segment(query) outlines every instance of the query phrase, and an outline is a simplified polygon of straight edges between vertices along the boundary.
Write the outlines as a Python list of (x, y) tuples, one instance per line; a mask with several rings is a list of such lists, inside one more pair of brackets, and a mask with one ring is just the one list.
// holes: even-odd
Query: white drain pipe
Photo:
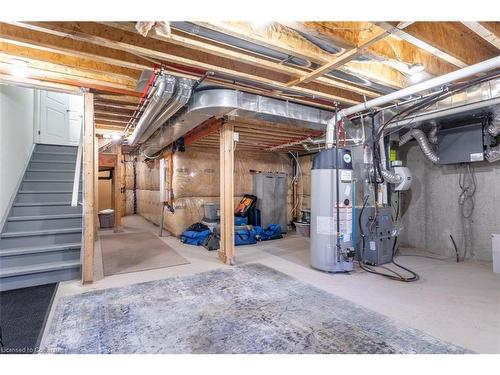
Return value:
[[(453, 72), (425, 81), (420, 83), (394, 92), (342, 110), (339, 112), (340, 118), (348, 116), (378, 106), (409, 96), (413, 95), (420, 92), (455, 81), (464, 78), (484, 72), (496, 69), (500, 67), (500, 56), (498, 56)], [(332, 117), (332, 123), (336, 120)]]

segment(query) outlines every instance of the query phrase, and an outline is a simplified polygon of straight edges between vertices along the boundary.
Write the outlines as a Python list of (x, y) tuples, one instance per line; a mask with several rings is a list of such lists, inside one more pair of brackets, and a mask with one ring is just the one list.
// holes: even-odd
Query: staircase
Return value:
[[(37, 144), (0, 236), (0, 291), (8, 290), (80, 278), (80, 254), (82, 235), (82, 206), (71, 207), (71, 202), (77, 152), (77, 147), (67, 146)], [(81, 182), (78, 201), (81, 202)]]

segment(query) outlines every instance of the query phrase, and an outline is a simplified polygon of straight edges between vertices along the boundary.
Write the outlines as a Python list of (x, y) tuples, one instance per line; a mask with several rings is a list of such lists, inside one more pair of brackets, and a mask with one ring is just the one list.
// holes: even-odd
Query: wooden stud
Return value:
[(83, 160), (83, 182), (84, 186), (83, 197), (83, 212), (84, 216), (82, 256), (82, 282), (85, 284), (93, 282), (94, 276), (94, 242), (95, 238), (94, 225), (95, 218), (94, 207), (95, 203), (94, 190), (94, 121), (93, 94), (86, 92), (84, 95), (84, 105)]
[(98, 238), (99, 222), (98, 214), (99, 212), (99, 179), (98, 181), (99, 173), (99, 144), (98, 139), (95, 133), (94, 142), (94, 238), (96, 242)]
[(224, 122), (221, 127), (220, 138), (220, 200), (221, 232), (219, 258), (223, 263), (234, 265), (235, 259), (234, 232), (234, 140), (234, 124), (231, 122)]
[(287, 86), (293, 86), (304, 82), (305, 83), (309, 82), (323, 75), (328, 71), (336, 69), (350, 61), (360, 54), (365, 49), (371, 45), (381, 40), (386, 37), (389, 33), (382, 31), (368, 40), (358, 47), (352, 49), (344, 53), (333, 59), (329, 62), (321, 66), (315, 70), (307, 74), (296, 80), (289, 82)]
[(122, 183), (121, 179), (122, 175), (122, 152), (121, 143), (116, 146), (117, 153), (116, 154), (116, 163), (114, 171), (114, 199), (115, 221), (114, 232), (123, 232), (122, 223), (122, 192), (121, 194)]

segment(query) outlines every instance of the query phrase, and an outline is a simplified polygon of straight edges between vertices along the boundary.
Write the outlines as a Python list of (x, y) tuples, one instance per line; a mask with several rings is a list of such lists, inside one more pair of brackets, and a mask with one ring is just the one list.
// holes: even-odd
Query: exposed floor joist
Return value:
[[(195, 22), (202, 26), (255, 43), (295, 56), (301, 57), (315, 63), (322, 65), (331, 62), (335, 55), (322, 50), (301, 36), (291, 28), (276, 23), (264, 28), (258, 28), (254, 27), (248, 22)], [(341, 69), (359, 74), (365, 77), (370, 78), (392, 87), (403, 87), (405, 84), (405, 77), (400, 73), (389, 67), (379, 71), (375, 75), (371, 70), (371, 63), (367, 62), (361, 65), (352, 64), (349, 62)], [(347, 41), (343, 41), (343, 45), (352, 48), (357, 47)]]
[(494, 23), (496, 27), (485, 24), (478, 22), (465, 22), (461, 22), (472, 31), (478, 35), (496, 48), (500, 50), (500, 27), (498, 23)]
[[(85, 22), (32, 22), (15, 24), (29, 29), (84, 43), (90, 43), (108, 50), (117, 50), (158, 60), (162, 62), (180, 64), (192, 68), (213, 71), (226, 75), (262, 84), (277, 89), (288, 89), (285, 84), (290, 81), (291, 76), (270, 71), (266, 69), (254, 66), (241, 62), (237, 62), (214, 55), (192, 50), (162, 41), (142, 36), (136, 33), (128, 32), (100, 24)], [(362, 100), (362, 96), (354, 93), (317, 83), (312, 83), (294, 87), (292, 91), (311, 96), (321, 97), (327, 100), (333, 100), (348, 104), (358, 103)]]

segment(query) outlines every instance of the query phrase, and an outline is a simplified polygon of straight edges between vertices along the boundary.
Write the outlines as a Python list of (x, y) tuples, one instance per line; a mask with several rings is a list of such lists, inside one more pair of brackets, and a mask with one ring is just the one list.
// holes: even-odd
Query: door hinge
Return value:
[(39, 129), (38, 131), (38, 135), (42, 134), (41, 133)]

